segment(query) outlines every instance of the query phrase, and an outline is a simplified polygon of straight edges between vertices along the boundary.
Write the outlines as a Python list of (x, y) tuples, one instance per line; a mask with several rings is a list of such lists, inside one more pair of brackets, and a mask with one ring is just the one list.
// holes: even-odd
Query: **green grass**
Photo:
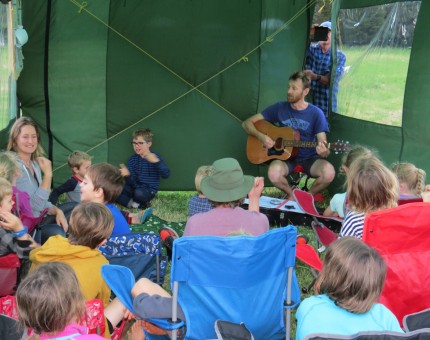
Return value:
[(346, 66), (350, 66), (349, 71), (344, 74), (340, 82), (338, 100), (338, 109), (339, 113), (355, 118), (395, 126), (401, 126), (402, 120), (402, 113), (404, 93), (411, 49), (393, 48), (380, 48), (368, 49), (361, 47), (340, 49), (346, 54)]

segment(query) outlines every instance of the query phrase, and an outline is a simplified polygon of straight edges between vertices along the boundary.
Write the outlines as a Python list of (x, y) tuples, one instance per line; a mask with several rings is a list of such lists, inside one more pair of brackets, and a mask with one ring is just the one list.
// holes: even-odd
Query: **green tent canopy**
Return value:
[[(162, 182), (161, 188), (167, 190), (194, 190), (194, 173), (198, 166), (211, 163), (218, 158), (236, 157), (247, 174), (264, 175), (267, 167), (249, 164), (245, 154), (246, 135), (241, 126), (242, 121), (276, 101), (285, 100), (289, 74), (303, 68), (314, 7), (313, 1), (303, 0), (288, 1), (226, 0), (207, 1), (137, 0), (108, 1), (92, 0), (33, 0), (22, 2), (23, 24), (29, 35), (29, 41), (23, 48), (24, 68), (18, 80), (18, 95), (24, 115), (30, 116), (41, 126), (43, 143), (53, 159), (55, 185), (71, 175), (65, 161), (72, 150), (88, 151), (94, 157), (93, 162), (125, 163), (133, 151), (130, 144), (132, 131), (141, 127), (148, 127), (154, 132), (153, 149), (162, 155), (171, 169), (171, 178)], [(330, 115), (330, 140), (340, 139), (377, 148), (386, 163), (402, 160), (412, 161), (421, 168), (430, 170), (430, 157), (424, 146), (430, 137), (426, 131), (430, 124), (426, 117), (426, 109), (429, 105), (429, 67), (427, 62), (428, 46), (425, 39), (429, 31), (430, 3), (422, 1), (416, 21), (406, 81), (400, 126), (369, 122), (340, 113)], [(347, 31), (347, 9), (380, 6), (394, 1), (370, 0), (335, 0), (332, 5), (333, 36)], [(340, 156), (332, 155), (329, 159), (338, 165)], [(341, 82), (341, 94), (348, 87)], [(350, 67), (355, 72), (358, 62)], [(335, 40), (341, 49), (340, 39)]]

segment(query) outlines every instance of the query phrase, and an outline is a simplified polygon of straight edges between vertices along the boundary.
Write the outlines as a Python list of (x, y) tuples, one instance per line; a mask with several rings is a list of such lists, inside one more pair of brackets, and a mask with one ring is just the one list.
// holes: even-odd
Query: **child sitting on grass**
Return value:
[(348, 203), (351, 210), (347, 213), (340, 231), (339, 237), (352, 236), (362, 239), (364, 221), (367, 214), (374, 211), (390, 208), (397, 206), (398, 196), (398, 181), (394, 174), (375, 156), (371, 157), (360, 158), (353, 162), (350, 167), (347, 179), (347, 187)]
[(83, 340), (98, 339), (103, 339), (101, 336), (92, 334), (90, 336), (86, 327), (80, 325), (80, 321), (85, 314), (85, 301), (81, 291), (79, 282), (73, 270), (69, 265), (59, 262), (48, 262), (38, 267), (23, 280), (19, 287), (16, 295), (19, 318), (19, 322), (22, 328), (28, 328), (32, 330), (28, 339), (79, 339)]
[(66, 202), (73, 202), (80, 203), (80, 188), (79, 184), (83, 181), (85, 175), (88, 169), (91, 165), (92, 158), (84, 152), (80, 151), (74, 151), (68, 158), (68, 164), (72, 172), (72, 176), (65, 182), (61, 185), (53, 189), (50, 194), (49, 199), (51, 203), (56, 204), (60, 195), (66, 193), (67, 197)]
[(12, 199), (13, 189), (12, 191), (12, 186), (5, 178), (0, 178), (0, 257), (14, 252), (19, 258), (23, 259), (28, 258), (30, 251), (39, 245), (30, 237), (27, 227), (23, 225), (19, 218), (11, 212), (14, 203)]
[(212, 166), (200, 166), (197, 171), (195, 177), (195, 186), (198, 194), (190, 198), (188, 205), (189, 210), (188, 217), (190, 217), (198, 213), (204, 213), (214, 208), (207, 198), (203, 193), (200, 186), (202, 179), (209, 175), (212, 170)]
[[(374, 156), (374, 152), (367, 148), (362, 146), (357, 145), (350, 150), (342, 159), (342, 164), (340, 167), (340, 172), (346, 176), (348, 176), (349, 169), (353, 161), (361, 157), (367, 157)], [(347, 193), (346, 192), (340, 193), (334, 195), (330, 201), (330, 205), (326, 209), (323, 214), (325, 216), (336, 216), (344, 218), (347, 212)]]
[(117, 203), (130, 208), (146, 208), (155, 196), (158, 190), (160, 182), (160, 178), (168, 178), (170, 175), (170, 171), (163, 159), (159, 154), (150, 150), (152, 143), (153, 133), (148, 128), (142, 128), (134, 132), (132, 138), (132, 143), (135, 154), (129, 158), (127, 165), (121, 164), (120, 169), (122, 175), (125, 179), (125, 185), (120, 196), (117, 199)]
[(130, 227), (121, 211), (114, 205), (115, 200), (121, 192), (124, 184), (124, 180), (119, 170), (113, 166), (107, 163), (99, 163), (89, 167), (83, 181), (80, 183), (81, 193), (81, 201), (86, 202), (94, 202), (104, 204), (110, 211), (114, 220), (114, 227), (112, 233), (108, 238), (112, 235), (130, 234)]
[(392, 166), (392, 169), (391, 169), (398, 179), (399, 183), (399, 199), (407, 199), (418, 198), (425, 190), (425, 185), (426, 173), (423, 169), (417, 168), (414, 164), (410, 163), (397, 163)]

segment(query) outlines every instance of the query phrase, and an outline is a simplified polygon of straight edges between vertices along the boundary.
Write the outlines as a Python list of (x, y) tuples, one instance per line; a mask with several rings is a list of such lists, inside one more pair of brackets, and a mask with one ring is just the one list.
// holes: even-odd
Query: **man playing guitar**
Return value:
[(288, 126), (300, 132), (300, 141), (318, 142), (316, 148), (299, 148), (297, 158), (284, 161), (280, 160), (273, 160), (270, 164), (268, 172), (268, 176), (272, 183), (287, 194), (289, 199), (293, 199), (292, 190), (288, 183), (286, 176), (293, 171), (294, 168), (299, 165), (303, 166), (306, 174), (311, 177), (316, 179), (310, 189), (310, 193), (315, 194), (327, 187), (333, 181), (335, 174), (335, 170), (331, 163), (324, 159), (328, 157), (330, 153), (327, 143), (326, 132), (328, 132), (328, 124), (323, 112), (317, 107), (305, 101), (305, 96), (309, 93), (310, 87), (310, 80), (304, 72), (296, 72), (290, 76), (288, 88), (288, 101), (284, 101), (273, 104), (260, 113), (254, 115), (244, 121), (242, 126), (247, 133), (255, 137), (263, 144), (266, 149), (274, 148), (275, 142), (272, 138), (258, 130), (254, 124), (261, 120), (265, 120), (273, 124), (281, 126)]

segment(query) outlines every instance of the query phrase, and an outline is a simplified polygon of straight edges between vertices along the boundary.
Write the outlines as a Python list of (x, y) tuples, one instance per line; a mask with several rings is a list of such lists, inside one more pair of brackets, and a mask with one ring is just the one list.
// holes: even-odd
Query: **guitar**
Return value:
[[(255, 127), (261, 132), (267, 135), (275, 141), (275, 144), (272, 148), (268, 149), (263, 145), (259, 139), (251, 135), (248, 136), (247, 143), (247, 157), (250, 162), (254, 164), (260, 164), (274, 159), (285, 160), (296, 157), (298, 152), (298, 148), (316, 148), (319, 142), (304, 141), (300, 141), (300, 133), (297, 131), (289, 127), (277, 127), (264, 120), (260, 120), (254, 123)], [(349, 150), (350, 146), (348, 142), (339, 141), (334, 143), (327, 143), (327, 148), (337, 153), (345, 152)]]

